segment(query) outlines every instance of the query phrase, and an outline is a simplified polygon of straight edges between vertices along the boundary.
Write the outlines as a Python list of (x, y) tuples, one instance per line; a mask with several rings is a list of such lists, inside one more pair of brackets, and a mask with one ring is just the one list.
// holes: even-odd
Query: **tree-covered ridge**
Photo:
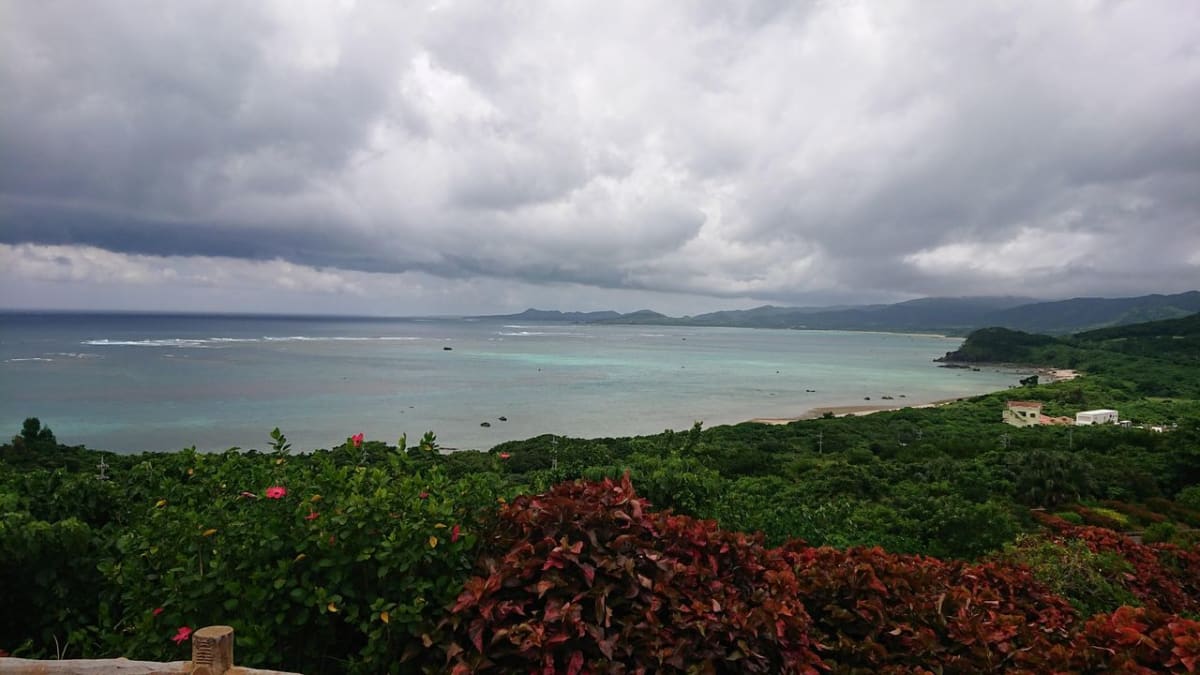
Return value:
[(1131, 355), (1162, 359), (1166, 358), (1179, 363), (1200, 364), (1200, 312), (1183, 318), (1108, 328), (1075, 334), (1074, 339), (1080, 343), (1095, 346), (1102, 349)]
[(958, 349), (945, 355), (941, 360), (952, 363), (1011, 363), (1077, 369), (1093, 377), (1103, 378), (1108, 386), (1140, 396), (1200, 398), (1200, 313), (1188, 317), (1085, 332), (1066, 337), (1052, 337), (999, 328), (988, 328), (973, 332)]
[(939, 360), (951, 363), (1011, 363), (1032, 364), (1036, 349), (1052, 345), (1062, 344), (1060, 340), (1047, 335), (1033, 334), (1001, 327), (990, 327), (977, 330), (971, 333), (958, 349), (948, 353)]
[(985, 326), (1001, 326), (1014, 330), (1061, 334), (1088, 329), (1181, 317), (1200, 311), (1200, 290), (1170, 295), (1158, 294), (1127, 298), (1077, 298), (1046, 302), (1028, 298), (1000, 297), (924, 298), (891, 304), (825, 307), (791, 307), (765, 306), (744, 310), (726, 310), (690, 316), (674, 317), (648, 310), (622, 314), (615, 312), (564, 312), (530, 309), (519, 314), (484, 317), (493, 319), (531, 321), (572, 321), (589, 323), (813, 329), (818, 330), (856, 330), (906, 332), (936, 332), (960, 335)]

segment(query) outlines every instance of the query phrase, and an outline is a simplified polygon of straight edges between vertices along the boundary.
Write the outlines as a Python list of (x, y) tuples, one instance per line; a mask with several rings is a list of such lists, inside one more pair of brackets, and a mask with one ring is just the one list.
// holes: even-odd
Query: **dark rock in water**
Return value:
[(904, 394), (900, 394), (899, 397), (902, 398), (906, 398), (906, 395)]
[(808, 393), (815, 393), (816, 390), (808, 389), (804, 390)]
[(485, 422), (480, 423), (480, 426), (483, 427), (489, 427), (491, 426), (490, 422), (485, 421)]
[(497, 420), (504, 422), (508, 421), (508, 418), (505, 416), (501, 416), (497, 418), (499, 419)]
[(872, 399), (868, 396), (863, 398), (865, 399), (863, 400), (867, 400), (868, 401)]
[(448, 346), (444, 346), (443, 349), (445, 351), (452, 351), (453, 349), (452, 347)]

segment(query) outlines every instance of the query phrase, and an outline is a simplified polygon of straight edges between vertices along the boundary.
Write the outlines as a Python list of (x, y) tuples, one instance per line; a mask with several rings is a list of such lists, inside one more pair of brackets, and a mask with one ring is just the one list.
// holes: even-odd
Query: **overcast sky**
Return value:
[(693, 312), (764, 304), (809, 305), (902, 300), (926, 295), (1114, 296), (1200, 288), (1200, 1), (1179, 1), (707, 2), (271, 2), (1, 0), (0, 25), (0, 307), (93, 308), (447, 314), (546, 308)]

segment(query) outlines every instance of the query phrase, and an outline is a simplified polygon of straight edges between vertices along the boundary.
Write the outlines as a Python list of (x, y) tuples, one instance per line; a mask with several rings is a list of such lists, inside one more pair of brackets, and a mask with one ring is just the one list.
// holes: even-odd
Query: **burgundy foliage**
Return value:
[(975, 672), (1032, 668), (1034, 672), (1046, 663), (1041, 656), (1056, 645), (1065, 655), (1076, 616), (1070, 604), (1047, 590), (1023, 568), (990, 564), (972, 565), (956, 561), (946, 562), (929, 557), (891, 554), (877, 548), (839, 550), (822, 547), (796, 551), (802, 593), (826, 661), (837, 672)]
[(815, 673), (821, 662), (809, 641), (810, 621), (800, 600), (799, 587), (789, 559), (782, 551), (764, 548), (761, 537), (720, 531), (713, 522), (649, 511), (647, 502), (637, 497), (627, 477), (619, 483), (563, 483), (544, 495), (518, 498), (503, 509), (493, 546), (501, 555), (482, 559), (481, 574), (468, 580), (446, 623), (453, 640), (445, 649), (446, 668), (452, 672), (635, 673), (659, 672), (738, 673)]
[(1153, 511), (1141, 506), (1113, 500), (1102, 501), (1102, 505), (1109, 508), (1134, 518), (1144, 524), (1158, 523), (1165, 522), (1168, 518), (1164, 515)]
[(713, 522), (651, 511), (626, 479), (616, 482), (562, 484), (543, 495), (520, 497), (504, 508), (476, 569), (445, 620), (441, 638), (426, 642), (436, 656), (429, 668), (441, 672), (548, 673), (1106, 673), (1195, 672), (1200, 665), (1200, 623), (1177, 615), (1200, 610), (1200, 552), (1167, 545), (1142, 545), (1107, 529), (1075, 526), (1049, 514), (1034, 514), (1054, 539), (1079, 538), (1095, 551), (1114, 552), (1130, 562), (1135, 570), (1123, 582), (1145, 607), (1123, 607), (1110, 615), (1079, 617), (1067, 601), (1048, 590), (1022, 566), (996, 562), (970, 563), (888, 553), (878, 548), (811, 548), (798, 540), (776, 549), (764, 548), (761, 537), (721, 531)]
[(1195, 547), (1187, 549), (1169, 543), (1141, 544), (1121, 534), (1105, 528), (1076, 526), (1056, 517), (1035, 512), (1035, 519), (1052, 531), (1056, 539), (1080, 539), (1093, 551), (1099, 553), (1116, 553), (1135, 568), (1120, 581), (1142, 604), (1159, 611), (1171, 613), (1200, 613), (1200, 550)]
[(1132, 673), (1149, 675), (1164, 672), (1197, 672), (1200, 668), (1200, 622), (1143, 608), (1122, 607), (1110, 615), (1099, 615), (1090, 619), (1077, 639), (1071, 664), (1073, 671), (1089, 673)]
[(1081, 505), (1072, 505), (1069, 510), (1079, 515), (1082, 519), (1085, 525), (1101, 528), (1105, 528), (1116, 531), (1121, 531), (1127, 528), (1121, 522), (1109, 516), (1099, 513)]

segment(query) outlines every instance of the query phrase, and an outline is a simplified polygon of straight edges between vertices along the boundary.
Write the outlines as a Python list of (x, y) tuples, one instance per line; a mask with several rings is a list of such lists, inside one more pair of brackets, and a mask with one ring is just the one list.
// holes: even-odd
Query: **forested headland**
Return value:
[[(947, 361), (1013, 363), (1080, 370), (1082, 378), (1003, 391), (939, 406), (771, 425), (748, 424), (596, 439), (541, 436), (480, 451), (441, 453), (432, 434), (416, 442), (364, 439), (351, 428), (338, 448), (298, 452), (277, 432), (260, 449), (205, 453), (189, 450), (125, 456), (61, 444), (34, 418), (0, 452), (0, 582), (6, 611), (0, 613), (0, 651), (33, 658), (125, 656), (167, 660), (186, 658), (187, 647), (171, 639), (182, 628), (227, 623), (238, 631), (238, 663), (306, 672), (892, 672), (941, 671), (1193, 672), (1200, 660), (1200, 315), (1053, 338), (993, 328), (975, 332)], [(1005, 401), (1040, 400), (1049, 416), (1102, 407), (1165, 432), (1115, 426), (1013, 428), (1000, 422)]]

